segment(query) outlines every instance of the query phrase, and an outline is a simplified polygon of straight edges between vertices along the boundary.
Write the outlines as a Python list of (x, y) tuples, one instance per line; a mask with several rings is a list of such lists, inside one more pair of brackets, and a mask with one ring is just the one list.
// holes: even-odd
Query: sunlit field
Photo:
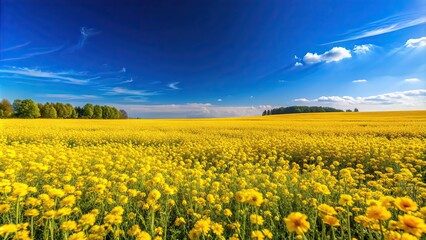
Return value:
[(220, 119), (152, 120), (77, 120), (41, 119), (29, 120), (9, 119), (0, 121), (0, 238), (5, 239), (256, 239), (424, 239), (426, 211), (426, 111), (411, 112), (351, 113), (327, 113)]

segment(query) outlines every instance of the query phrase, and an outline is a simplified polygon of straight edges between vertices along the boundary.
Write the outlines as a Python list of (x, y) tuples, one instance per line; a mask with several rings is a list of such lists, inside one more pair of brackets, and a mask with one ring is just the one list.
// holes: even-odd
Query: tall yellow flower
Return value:
[(398, 216), (398, 227), (406, 232), (416, 236), (419, 237), (424, 233), (426, 232), (426, 225), (423, 219), (410, 215), (406, 214), (402, 216)]
[(381, 221), (388, 220), (390, 217), (391, 219), (391, 214), (385, 207), (378, 205), (375, 205), (368, 207), (366, 211), (366, 216), (371, 219), (378, 220), (383, 220)]
[(307, 220), (307, 216), (305, 214), (298, 212), (293, 212), (289, 214), (287, 218), (284, 219), (284, 221), (289, 232), (295, 232), (299, 235), (301, 235), (309, 230), (310, 226), (310, 224)]
[(400, 210), (406, 212), (415, 211), (419, 208), (418, 207), (417, 203), (413, 201), (410, 197), (399, 197), (401, 198), (396, 198), (394, 204), (395, 202), (396, 207)]

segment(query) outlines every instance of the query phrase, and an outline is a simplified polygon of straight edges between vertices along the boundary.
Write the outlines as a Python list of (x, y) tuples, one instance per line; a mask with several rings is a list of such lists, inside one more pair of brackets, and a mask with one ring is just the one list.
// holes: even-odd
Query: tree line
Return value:
[[(263, 111), (262, 116), (269, 115), (282, 114), (301, 113), (305, 113), (326, 112), (344, 112), (343, 110), (330, 107), (314, 106), (291, 106), (289, 107), (281, 107)], [(356, 107), (353, 112), (359, 112), (359, 111)], [(352, 110), (348, 109), (347, 108), (346, 112), (352, 112)]]
[(0, 103), (0, 118), (61, 118), (68, 119), (66, 118), (102, 119), (125, 119), (129, 117), (125, 110), (118, 110), (117, 108), (105, 105), (103, 106), (87, 103), (82, 107), (77, 106), (75, 107), (68, 103), (64, 104), (59, 102), (55, 103), (47, 102), (45, 104), (37, 103), (30, 99), (26, 99), (22, 100), (18, 99), (14, 100), (12, 105), (8, 99), (3, 99)]

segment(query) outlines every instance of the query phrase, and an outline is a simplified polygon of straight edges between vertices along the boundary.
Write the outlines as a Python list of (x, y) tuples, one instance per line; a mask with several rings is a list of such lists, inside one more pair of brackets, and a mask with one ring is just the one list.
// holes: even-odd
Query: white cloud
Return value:
[(45, 94), (40, 96), (50, 98), (55, 98), (65, 100), (75, 100), (92, 99), (96, 99), (100, 97), (93, 95), (83, 95), (65, 94)]
[(293, 100), (296, 102), (309, 102), (309, 100), (305, 98), (298, 98)]
[(158, 93), (156, 92), (151, 92), (144, 90), (138, 90), (130, 89), (119, 87), (112, 87), (114, 88), (110, 88), (106, 93), (106, 95), (125, 95), (144, 96), (149, 96), (158, 95)]
[(406, 47), (413, 48), (425, 47), (426, 45), (426, 37), (420, 37), (422, 38), (412, 39), (407, 40), (407, 41), (405, 45)]
[(416, 78), (408, 78), (404, 80), (404, 82), (409, 83), (415, 83), (420, 82), (420, 79)]
[(304, 65), (300, 62), (296, 62), (294, 66), (299, 67), (297, 66), (302, 66)]
[(26, 46), (30, 44), (32, 42), (28, 42), (14, 46), (2, 49), (0, 49), (0, 52), (12, 51), (13, 50), (19, 49)]
[(133, 78), (131, 78), (131, 79), (123, 81), (118, 84), (121, 84), (129, 83), (133, 82)]
[(368, 24), (360, 28), (350, 31), (346, 34), (346, 38), (340, 40), (327, 43), (325, 44), (329, 44), (342, 42), (371, 37), (388, 33), (415, 26), (420, 25), (426, 23), (426, 16), (421, 12), (417, 13), (401, 14), (388, 17)]
[(224, 101), (220, 98), (216, 100), (219, 102), (221, 102)]
[(356, 83), (364, 83), (368, 81), (364, 79), (360, 79), (358, 80), (354, 80), (351, 82)]
[(175, 90), (179, 90), (180, 89), (177, 85), (181, 82), (172, 82), (174, 83), (169, 83), (167, 86), (170, 88)]
[[(359, 107), (363, 106), (364, 109), (375, 110), (391, 110), (414, 109), (426, 109), (426, 89), (416, 89), (418, 90), (399, 91), (364, 97), (340, 96), (322, 96), (318, 98), (312, 99), (307, 99), (303, 102), (308, 102), (314, 104), (329, 105), (337, 107), (347, 107), (352, 106)], [(298, 98), (293, 101), (299, 100)]]
[(308, 64), (313, 64), (321, 62), (327, 62), (325, 63), (336, 62), (340, 61), (343, 59), (352, 57), (350, 52), (351, 51), (342, 47), (335, 47), (330, 50), (322, 54), (312, 53), (309, 52), (304, 56), (303, 61)]
[(355, 45), (353, 51), (355, 52), (353, 53), (360, 54), (365, 54), (372, 50), (372, 48), (375, 46), (371, 44), (365, 44), (363, 45)]
[(72, 72), (48, 72), (35, 69), (13, 67), (12, 69), (0, 69), (0, 73), (4, 73), (8, 74), (17, 75), (23, 77), (27, 77), (35, 79), (41, 79), (50, 80), (53, 82), (60, 82), (70, 84), (79, 85), (83, 85), (87, 84), (92, 80), (96, 78), (84, 79), (82, 79), (70, 76), (70, 75), (74, 75), (78, 73)]

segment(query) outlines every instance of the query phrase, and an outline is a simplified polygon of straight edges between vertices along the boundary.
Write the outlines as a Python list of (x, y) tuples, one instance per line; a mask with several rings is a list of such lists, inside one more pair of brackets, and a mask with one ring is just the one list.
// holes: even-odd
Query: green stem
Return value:
[(16, 224), (20, 223), (19, 222), (19, 196), (17, 197), (16, 206)]
[(384, 235), (382, 227), (382, 222), (383, 221), (379, 220), (379, 223), (381, 235), (381, 239), (383, 240), (384, 239)]
[(348, 233), (348, 239), (350, 240), (352, 239), (351, 234), (350, 218), (350, 215), (349, 206), (346, 207), (347, 213), (347, 217)]

